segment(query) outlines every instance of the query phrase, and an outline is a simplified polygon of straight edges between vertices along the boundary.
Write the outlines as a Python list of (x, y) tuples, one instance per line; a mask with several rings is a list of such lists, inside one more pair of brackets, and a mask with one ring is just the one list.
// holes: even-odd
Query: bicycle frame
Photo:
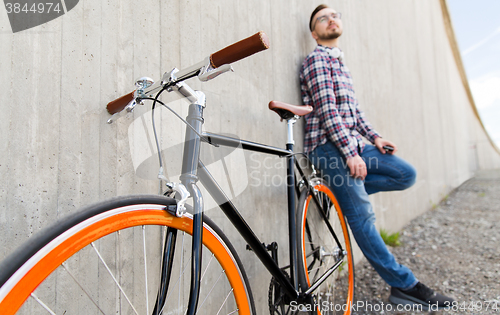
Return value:
[[(285, 290), (289, 297), (298, 298), (301, 293), (308, 294), (312, 293), (338, 266), (338, 263), (332, 267), (305, 292), (299, 292), (296, 280), (298, 276), (295, 266), (298, 258), (296, 248), (295, 212), (296, 208), (295, 203), (296, 197), (299, 191), (299, 183), (305, 184), (306, 189), (314, 189), (313, 185), (306, 180), (306, 176), (293, 154), (293, 143), (287, 143), (287, 150), (270, 146), (211, 133), (203, 133), (212, 143), (220, 145), (235, 147), (241, 145), (243, 150), (251, 151), (274, 155), (281, 157), (287, 157), (287, 174), (288, 178), (287, 182), (288, 188), (287, 192), (288, 204), (289, 230), (290, 262), (291, 274), (293, 275), (291, 283), (263, 245), (258, 239), (242, 217), (235, 206), (229, 199), (200, 160), (198, 164), (198, 174), (201, 182), (228, 218), (236, 228), (271, 274), (278, 280)], [(322, 216), (341, 251), (343, 251), (342, 246), (335, 233), (324, 212), (319, 211)], [(301, 181), (297, 182), (296, 179), (294, 165), (300, 174)], [(320, 203), (315, 194), (312, 194), (315, 204), (319, 205)], [(290, 126), (294, 122), (289, 122)]]
[[(295, 167), (297, 167), (301, 178), (300, 185), (304, 185), (312, 194), (314, 201), (320, 210), (320, 202), (314, 192), (314, 185), (309, 183), (304, 172), (297, 161), (293, 152), (293, 128), (296, 118), (287, 120), (288, 130), (288, 141), (285, 149), (211, 133), (202, 132), (203, 114), (205, 98), (200, 91), (186, 93), (184, 82), (182, 95), (186, 97), (194, 95), (200, 96), (201, 101), (196, 101), (189, 105), (189, 113), (186, 120), (189, 125), (186, 129), (182, 167), (181, 183), (185, 186), (193, 198), (194, 203), (192, 256), (191, 265), (191, 286), (187, 314), (195, 314), (199, 293), (199, 287), (201, 263), (203, 212), (203, 198), (196, 182), (200, 181), (247, 243), (274, 278), (278, 280), (290, 300), (299, 301), (317, 289), (339, 266), (343, 257), (333, 266), (304, 292), (299, 292), (298, 283), (297, 263), (296, 206), (295, 201), (300, 190), (299, 184), (296, 180)], [(241, 146), (243, 150), (258, 152), (287, 158), (287, 189), (289, 236), (290, 280), (280, 268), (277, 262), (264, 246), (210, 173), (200, 159), (200, 148), (202, 139), (218, 146), (237, 147)], [(175, 242), (169, 241), (165, 248), (163, 262), (163, 273), (170, 273), (171, 266), (169, 256), (175, 251)], [(343, 254), (343, 249), (332, 228), (325, 214), (319, 210), (330, 232), (334, 237)], [(160, 301), (164, 300), (168, 287), (164, 287), (164, 280), (162, 275), (162, 287), (157, 298)], [(167, 232), (166, 240), (175, 240), (176, 232), (170, 229)]]

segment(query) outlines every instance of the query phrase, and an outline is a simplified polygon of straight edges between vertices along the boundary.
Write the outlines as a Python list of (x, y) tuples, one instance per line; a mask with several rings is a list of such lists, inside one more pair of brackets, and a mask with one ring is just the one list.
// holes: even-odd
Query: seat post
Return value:
[(294, 117), (287, 120), (287, 145), (292, 144), (290, 145), (294, 145), (295, 144), (293, 134), (293, 126), (299, 117), (300, 116), (295, 115)]

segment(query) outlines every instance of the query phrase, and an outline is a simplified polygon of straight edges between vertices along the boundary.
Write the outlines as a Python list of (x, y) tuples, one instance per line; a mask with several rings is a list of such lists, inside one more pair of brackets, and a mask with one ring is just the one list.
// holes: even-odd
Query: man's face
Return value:
[(335, 18), (337, 12), (330, 8), (326, 8), (317, 12), (313, 19), (312, 25), (313, 25), (312, 35), (314, 39), (319, 40), (329, 40), (337, 38), (341, 36), (343, 31), (343, 27), (342, 22), (340, 18)]

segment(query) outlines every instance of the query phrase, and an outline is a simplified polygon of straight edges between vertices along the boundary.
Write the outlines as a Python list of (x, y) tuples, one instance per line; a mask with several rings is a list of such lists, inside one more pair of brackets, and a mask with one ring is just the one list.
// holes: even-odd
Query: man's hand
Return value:
[(347, 159), (347, 166), (349, 167), (351, 176), (354, 178), (359, 178), (363, 181), (367, 174), (367, 172), (366, 165), (362, 158), (359, 155), (355, 155), (357, 156)]
[(375, 139), (375, 145), (379, 150), (382, 154), (386, 154), (386, 150), (382, 147), (385, 146), (387, 146), (386, 145), (394, 148), (393, 152), (389, 151), (389, 154), (395, 154), (397, 151), (397, 147), (394, 143), (390, 141), (379, 137)]

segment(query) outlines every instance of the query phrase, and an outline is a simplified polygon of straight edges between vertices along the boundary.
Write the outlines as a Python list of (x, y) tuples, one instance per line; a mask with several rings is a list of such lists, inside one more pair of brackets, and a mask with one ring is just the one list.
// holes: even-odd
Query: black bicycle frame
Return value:
[[(203, 199), (196, 183), (199, 179), (228, 218), (271, 274), (280, 284), (291, 300), (296, 300), (314, 291), (340, 264), (340, 261), (332, 267), (305, 292), (299, 292), (298, 283), (298, 272), (295, 264), (298, 260), (297, 253), (296, 220), (296, 208), (295, 201), (299, 190), (295, 175), (295, 166), (299, 171), (301, 181), (312, 194), (314, 202), (321, 208), (319, 200), (314, 192), (314, 188), (308, 181), (293, 153), (293, 144), (288, 143), (286, 149), (279, 148), (211, 133), (202, 133), (203, 115), (203, 106), (195, 103), (190, 105), (187, 121), (193, 128), (186, 128), (186, 133), (182, 169), (181, 181), (194, 199), (193, 238), (191, 269), (191, 289), (188, 307), (188, 314), (194, 314), (198, 303), (201, 260), (203, 221)], [(211, 144), (219, 146), (240, 147), (245, 150), (286, 157), (287, 161), (287, 188), (289, 231), (290, 272), (291, 281), (281, 269), (265, 247), (258, 238), (199, 158), (201, 141), (200, 135)], [(323, 218), (341, 250), (343, 250), (325, 214), (322, 213)], [(170, 272), (171, 265), (162, 267), (166, 273)], [(162, 288), (165, 295), (168, 288)], [(175, 240), (175, 235), (168, 235)], [(173, 246), (168, 253), (170, 256)], [(163, 259), (168, 263), (169, 259)]]
[(269, 154), (287, 158), (288, 210), (289, 229), (290, 263), (292, 281), (290, 282), (285, 274), (279, 267), (236, 208), (200, 160), (199, 162), (198, 175), (201, 182), (225, 214), (271, 274), (278, 280), (283, 287), (287, 295), (296, 299), (299, 295), (298, 289), (297, 272), (294, 264), (297, 260), (297, 253), (295, 225), (295, 203), (294, 162), (295, 159), (292, 153), (293, 145), (288, 145), (287, 150), (283, 149), (261, 144), (210, 133), (204, 134), (212, 144), (234, 147), (241, 146), (245, 150)]

